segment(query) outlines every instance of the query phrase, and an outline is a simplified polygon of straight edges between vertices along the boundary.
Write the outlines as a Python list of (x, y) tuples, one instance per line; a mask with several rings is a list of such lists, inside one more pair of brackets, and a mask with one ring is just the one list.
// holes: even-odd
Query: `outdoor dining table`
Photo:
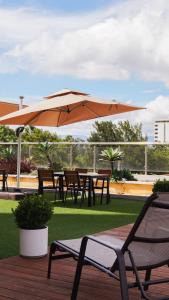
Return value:
[[(95, 205), (95, 200), (92, 196), (93, 191), (94, 187), (94, 185), (93, 183), (95, 179), (97, 180), (101, 179), (102, 181), (103, 179), (107, 182), (106, 191), (106, 203), (108, 204), (110, 200), (110, 194), (109, 190), (110, 180), (109, 176), (106, 174), (100, 174), (93, 172), (88, 172), (86, 173), (79, 173), (80, 178), (87, 178), (88, 180), (88, 198), (87, 196), (88, 203), (88, 207), (90, 207), (93, 205)], [(59, 177), (59, 189), (62, 199), (64, 196), (64, 189), (63, 184), (64, 176), (64, 172), (54, 172), (54, 176), (57, 177)]]

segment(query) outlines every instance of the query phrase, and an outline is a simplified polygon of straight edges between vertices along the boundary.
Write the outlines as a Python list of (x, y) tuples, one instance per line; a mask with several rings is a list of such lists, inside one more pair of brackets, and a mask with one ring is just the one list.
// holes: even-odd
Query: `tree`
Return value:
[(15, 132), (16, 131), (12, 129), (8, 126), (0, 125), (0, 142), (15, 142), (17, 139)]
[(52, 142), (57, 142), (61, 140), (56, 133), (51, 133), (50, 131), (46, 130), (42, 130), (42, 129), (31, 126), (27, 126), (29, 127), (26, 127), (22, 135), (22, 141), (33, 142), (47, 142), (45, 141)]
[[(88, 139), (89, 142), (135, 142), (146, 141), (147, 137), (143, 135), (142, 130), (142, 125), (138, 123), (132, 124), (128, 121), (121, 121), (116, 124), (111, 121), (96, 121), (94, 125), (94, 130)], [(125, 168), (141, 170), (144, 169), (144, 146), (132, 145), (120, 145), (118, 149), (124, 152), (124, 158), (121, 164)], [(97, 167), (99, 168), (103, 168), (107, 167), (106, 163), (99, 161), (100, 155), (103, 150), (107, 149), (107, 146), (99, 145), (97, 148), (97, 158), (98, 156)], [(113, 148), (118, 146), (112, 146)]]
[(96, 121), (94, 125), (94, 129), (95, 129), (91, 134), (88, 139), (89, 142), (131, 142), (146, 141), (148, 137), (144, 136), (143, 137), (142, 129), (142, 125), (138, 123), (137, 123), (133, 125), (128, 121), (123, 121), (119, 122), (116, 124), (111, 121)]
[(89, 142), (112, 142), (116, 141), (117, 132), (117, 128), (116, 124), (112, 123), (112, 121), (100, 121), (102, 122), (96, 121), (94, 125), (93, 124), (94, 129), (95, 130), (91, 132), (91, 134), (88, 139)]

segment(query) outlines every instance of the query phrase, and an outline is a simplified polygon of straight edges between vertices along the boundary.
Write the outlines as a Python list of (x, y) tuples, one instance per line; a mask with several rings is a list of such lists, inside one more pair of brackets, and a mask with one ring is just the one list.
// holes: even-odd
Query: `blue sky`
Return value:
[(2, 8), (3, 7), (15, 7), (32, 6), (37, 8), (41, 8), (49, 10), (49, 11), (54, 10), (58, 11), (59, 10), (65, 12), (72, 13), (77, 12), (81, 12), (103, 8), (109, 5), (118, 3), (123, 1), (117, 0), (67, 0), (38, 0), (11, 0), (13, 1), (3, 0), (5, 1), (1, 1)]
[[(115, 118), (116, 120), (127, 117), (133, 123), (138, 121), (143, 123), (144, 131), (152, 136), (153, 131), (153, 123), (156, 119), (168, 118), (169, 106), (169, 61), (168, 56), (169, 44), (168, 40), (169, 30), (169, 0), (163, 0), (120, 0), (60, 0), (36, 1), (25, 0), (9, 1), (0, 1), (0, 38), (1, 42), (0, 53), (0, 98), (16, 102), (19, 96), (24, 94), (26, 103), (31, 103), (40, 98), (55, 91), (65, 88), (81, 90), (100, 97), (148, 107), (146, 111)], [(77, 134), (77, 126), (73, 125), (55, 130), (60, 134), (70, 133)], [(91, 122), (87, 122), (84, 130), (83, 124), (78, 127), (78, 134), (88, 134), (91, 129)]]

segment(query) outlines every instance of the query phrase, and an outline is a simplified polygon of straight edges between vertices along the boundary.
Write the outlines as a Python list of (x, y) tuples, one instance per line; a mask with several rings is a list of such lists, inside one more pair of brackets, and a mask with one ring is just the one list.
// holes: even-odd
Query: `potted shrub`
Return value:
[(20, 255), (27, 257), (38, 257), (45, 256), (48, 251), (48, 228), (46, 225), (48, 221), (51, 217), (53, 213), (52, 205), (50, 201), (38, 195), (33, 195), (31, 196), (26, 196), (23, 200), (19, 201), (18, 205), (16, 209), (12, 209), (15, 219), (16, 224), (20, 229)]
[(117, 148), (113, 149), (111, 146), (110, 148), (108, 148), (102, 151), (100, 155), (102, 158), (102, 160), (110, 161), (112, 171), (113, 173), (114, 166), (114, 162), (117, 161), (122, 160), (124, 156), (124, 153)]

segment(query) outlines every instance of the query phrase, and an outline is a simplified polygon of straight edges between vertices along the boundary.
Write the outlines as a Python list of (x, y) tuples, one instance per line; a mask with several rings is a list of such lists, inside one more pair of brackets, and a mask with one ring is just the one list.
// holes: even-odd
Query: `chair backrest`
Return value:
[[(169, 263), (169, 193), (161, 193), (159, 194), (153, 194), (148, 198), (139, 215), (123, 247), (124, 253), (128, 248), (132, 253), (138, 269), (139, 268), (142, 269), (148, 268), (146, 269), (164, 265), (165, 263)], [(145, 255), (139, 255), (143, 253)]]
[(75, 187), (76, 186), (80, 186), (80, 180), (78, 172), (74, 170), (65, 170), (64, 173), (66, 185), (67, 187), (71, 186)]
[(111, 169), (98, 169), (98, 174), (103, 174), (107, 175), (111, 177), (112, 176), (112, 172)]
[(54, 173), (55, 172), (51, 169), (39, 168), (38, 171), (38, 179), (40, 183), (41, 183), (45, 182), (43, 181), (52, 182), (53, 186), (55, 186)]
[(75, 168), (75, 172), (76, 171), (79, 173), (87, 173), (88, 171), (88, 169), (84, 168)]
[(5, 169), (0, 169), (0, 176), (4, 176), (5, 180), (7, 179), (8, 175), (8, 174)]

